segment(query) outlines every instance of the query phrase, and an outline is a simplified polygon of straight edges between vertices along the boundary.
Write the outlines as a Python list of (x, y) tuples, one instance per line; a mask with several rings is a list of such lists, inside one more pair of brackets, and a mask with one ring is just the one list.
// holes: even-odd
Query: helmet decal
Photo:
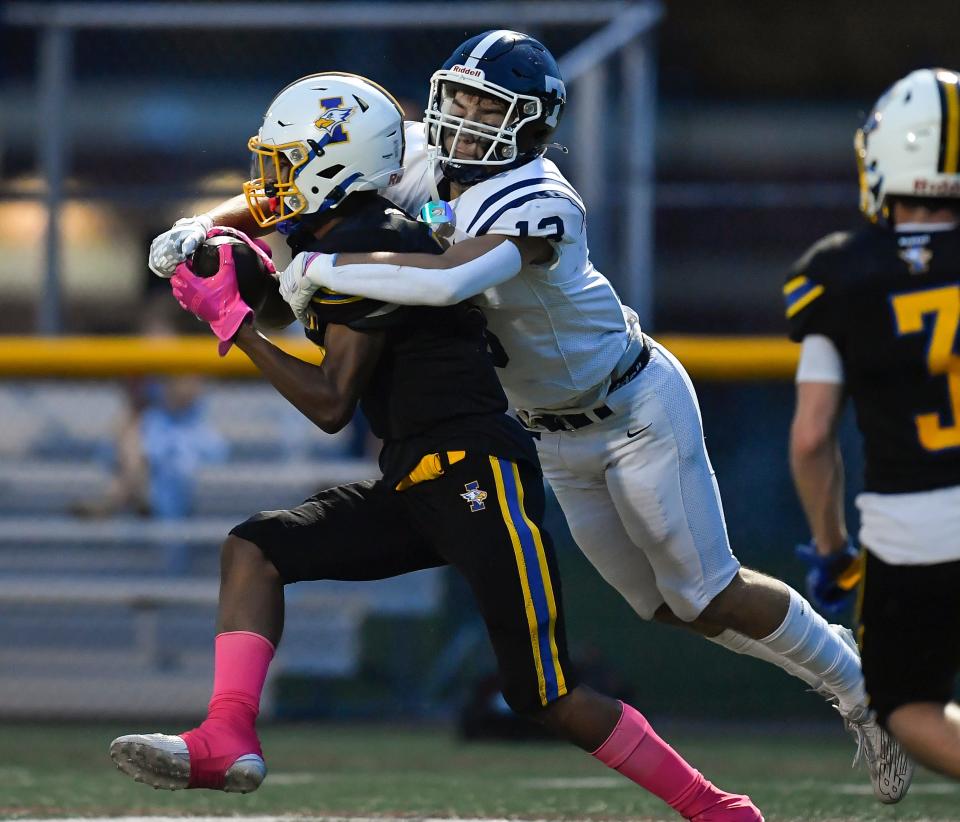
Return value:
[(450, 71), (456, 74), (462, 74), (482, 81), (485, 79), (485, 75), (482, 70), (465, 66), (463, 65), (457, 64), (451, 67)]
[(344, 128), (344, 125), (353, 113), (356, 107), (343, 107), (343, 97), (333, 97), (319, 100), (322, 111), (320, 117), (313, 123), (325, 135), (318, 144), (322, 147), (331, 143), (345, 142), (349, 140), (349, 135)]

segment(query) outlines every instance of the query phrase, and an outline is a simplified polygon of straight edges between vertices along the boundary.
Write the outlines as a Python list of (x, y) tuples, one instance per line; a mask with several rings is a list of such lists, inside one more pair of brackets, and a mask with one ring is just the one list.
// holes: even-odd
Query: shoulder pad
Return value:
[(783, 290), (785, 313), (789, 326), (789, 335), (792, 340), (799, 341), (808, 334), (816, 333), (835, 338), (838, 331), (832, 308), (843, 288), (842, 279), (846, 273), (848, 253), (856, 235), (849, 232), (838, 232), (827, 236), (818, 241), (796, 262), (787, 275)]
[(405, 148), (407, 153), (416, 152), (425, 150), (426, 136), (425, 124), (421, 121), (413, 121), (405, 120), (403, 124), (405, 143)]
[(431, 176), (435, 176), (437, 172), (427, 155), (425, 144), (425, 128), (422, 122), (405, 121), (404, 126), (405, 147), (403, 164), (404, 172), (402, 177), (398, 182), (386, 189), (386, 195), (410, 213), (416, 213), (422, 205), (432, 198)]
[(379, 196), (366, 200), (358, 209), (347, 211), (318, 238), (307, 228), (303, 228), (296, 234), (292, 243), (288, 240), (294, 253), (305, 251), (318, 251), (322, 253), (366, 253), (380, 251), (406, 253), (442, 253), (442, 249), (427, 226), (414, 220), (402, 209), (389, 200)]
[(822, 238), (813, 244), (797, 261), (792, 268), (793, 273), (820, 273), (829, 277), (829, 272), (836, 267), (836, 261), (842, 258), (854, 243), (856, 235), (854, 232), (835, 232)]
[(466, 225), (457, 225), (471, 235), (498, 234), (521, 237), (544, 237), (556, 242), (576, 242), (585, 231), (585, 207), (577, 191), (561, 178), (546, 175), (517, 180), (506, 177), (505, 185), (489, 192), (467, 215)]

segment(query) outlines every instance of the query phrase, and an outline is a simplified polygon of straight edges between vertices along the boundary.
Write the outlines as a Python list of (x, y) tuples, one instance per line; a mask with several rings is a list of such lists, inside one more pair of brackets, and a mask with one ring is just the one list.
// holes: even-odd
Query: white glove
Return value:
[(213, 226), (213, 221), (208, 215), (198, 215), (176, 221), (172, 228), (156, 237), (151, 243), (148, 259), (148, 266), (158, 277), (169, 278), (173, 276), (177, 266), (190, 256), (205, 239), (207, 234)]
[(306, 323), (307, 310), (316, 291), (323, 287), (329, 287), (328, 276), (338, 255), (315, 252), (301, 252), (296, 255), (279, 276), (279, 292), (282, 297), (291, 307), (294, 314), (302, 323)]

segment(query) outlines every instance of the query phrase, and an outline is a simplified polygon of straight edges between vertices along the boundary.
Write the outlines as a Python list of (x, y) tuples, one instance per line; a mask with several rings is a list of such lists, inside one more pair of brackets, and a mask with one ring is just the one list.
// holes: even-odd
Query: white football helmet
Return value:
[(958, 72), (942, 69), (924, 69), (914, 71), (896, 83), (878, 100), (863, 127), (857, 132), (855, 140), (859, 177), (861, 210), (872, 222), (889, 216), (888, 195), (928, 198), (960, 198), (960, 76)]
[(379, 85), (361, 76), (340, 72), (324, 72), (301, 78), (280, 91), (269, 106), (258, 134), (250, 138), (248, 145), (254, 156), (256, 176), (242, 185), (249, 209), (261, 227), (277, 226), (293, 217), (318, 213), (334, 207), (352, 191), (384, 189), (402, 179), (404, 146), (403, 111), (393, 96)]

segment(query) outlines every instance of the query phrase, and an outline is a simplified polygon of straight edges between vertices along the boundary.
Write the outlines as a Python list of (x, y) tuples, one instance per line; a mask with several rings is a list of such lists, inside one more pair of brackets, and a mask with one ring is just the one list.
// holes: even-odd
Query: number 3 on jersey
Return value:
[(960, 321), (960, 285), (952, 285), (897, 295), (891, 299), (899, 335), (923, 332), (925, 328), (924, 318), (932, 314), (933, 320), (927, 352), (928, 368), (932, 376), (946, 376), (952, 420), (944, 420), (938, 412), (918, 414), (915, 419), (920, 444), (928, 451), (937, 451), (960, 446), (960, 357), (954, 352)]

